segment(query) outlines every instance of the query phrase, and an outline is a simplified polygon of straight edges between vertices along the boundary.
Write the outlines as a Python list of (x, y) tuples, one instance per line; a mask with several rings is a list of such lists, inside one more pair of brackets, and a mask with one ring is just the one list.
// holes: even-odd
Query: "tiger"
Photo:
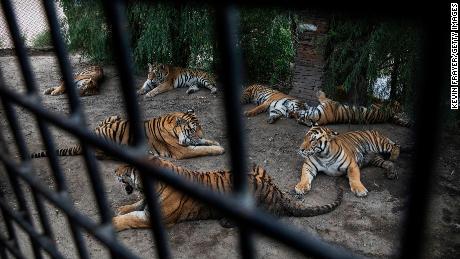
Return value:
[(401, 116), (401, 108), (398, 102), (394, 102), (391, 106), (374, 105), (369, 107), (348, 105), (342, 104), (326, 97), (323, 91), (318, 91), (318, 101), (321, 103), (315, 107), (306, 105), (303, 109), (298, 109), (295, 111), (291, 112), (290, 116), (295, 118), (300, 123), (310, 127), (313, 125), (324, 125), (336, 123), (365, 124), (392, 122), (400, 126), (409, 127), (411, 124), (408, 119)]
[[(77, 87), (80, 96), (86, 96), (95, 95), (99, 93), (99, 85), (102, 80), (104, 76), (102, 67), (98, 66), (89, 66), (82, 70), (77, 73), (74, 77), (74, 81)], [(60, 95), (66, 92), (64, 81), (61, 77), (61, 84), (57, 87), (52, 87), (45, 90), (44, 93), (46, 95)]]
[(288, 117), (292, 117), (291, 114), (295, 112), (300, 108), (308, 105), (295, 98), (285, 94), (281, 92), (259, 84), (254, 84), (249, 86), (244, 90), (240, 101), (244, 104), (249, 103), (253, 103), (257, 105), (255, 108), (245, 111), (244, 115), (248, 117), (256, 116), (256, 115), (265, 111), (268, 109), (269, 113), (269, 119), (266, 121), (271, 124), (272, 124), (278, 120), (282, 116)]
[(188, 87), (186, 93), (189, 94), (199, 91), (199, 87), (204, 87), (210, 90), (213, 95), (217, 92), (216, 83), (214, 75), (198, 70), (183, 68), (162, 64), (153, 64), (148, 63), (148, 69), (149, 67), (147, 78), (143, 85), (137, 92), (138, 95), (145, 95), (148, 97), (153, 97), (162, 93), (178, 88)]
[[(204, 134), (200, 123), (193, 110), (189, 110), (185, 113), (181, 112), (170, 113), (163, 116), (152, 118), (143, 122), (146, 137), (150, 148), (149, 153), (155, 155), (177, 159), (183, 159), (201, 156), (216, 155), (220, 155), (224, 153), (224, 149), (218, 142), (203, 138)], [(130, 145), (133, 141), (133, 137), (128, 120), (123, 120), (118, 116), (110, 116), (100, 123), (94, 130), (96, 134), (108, 141), (114, 142), (121, 145)], [(82, 148), (79, 144), (75, 146), (56, 150), (57, 156), (73, 156), (82, 154)], [(96, 159), (114, 159), (100, 150), (95, 150)], [(32, 158), (37, 158), (49, 156), (47, 151), (30, 154)]]
[[(258, 206), (270, 213), (277, 216), (311, 217), (331, 212), (340, 205), (343, 195), (343, 190), (339, 188), (337, 198), (331, 203), (325, 205), (308, 207), (292, 200), (273, 183), (271, 178), (263, 167), (254, 164), (247, 175), (251, 191)], [(225, 218), (217, 211), (186, 195), (162, 182), (155, 182), (156, 196), (159, 198), (163, 220), (166, 227), (170, 227), (180, 222), (198, 220), (217, 219), (223, 227), (232, 227), (232, 223)], [(167, 169), (195, 183), (200, 184), (219, 194), (227, 194), (232, 192), (232, 172), (228, 170), (220, 170), (203, 172), (190, 170), (176, 165), (169, 161), (155, 157), (151, 157), (148, 162), (155, 166)], [(144, 198), (134, 203), (119, 207), (116, 211), (117, 215), (112, 220), (115, 230), (119, 231), (130, 229), (150, 227), (150, 216)], [(115, 169), (116, 178), (123, 184), (125, 190), (128, 195), (136, 191), (143, 193), (143, 189), (138, 169), (129, 165), (121, 165)]]
[(360, 168), (366, 165), (377, 166), (385, 169), (387, 178), (392, 179), (397, 178), (397, 172), (393, 163), (398, 157), (400, 153), (400, 146), (378, 132), (373, 130), (348, 132), (340, 135), (336, 132), (326, 127), (318, 126), (313, 126), (306, 134), (298, 152), (305, 159), (302, 167), (300, 180), (295, 187), (295, 192), (300, 195), (310, 190), (312, 181), (319, 171), (323, 172), (331, 176), (338, 176), (346, 173), (348, 177), (351, 190), (356, 196), (361, 197), (367, 196), (368, 191), (360, 181)]

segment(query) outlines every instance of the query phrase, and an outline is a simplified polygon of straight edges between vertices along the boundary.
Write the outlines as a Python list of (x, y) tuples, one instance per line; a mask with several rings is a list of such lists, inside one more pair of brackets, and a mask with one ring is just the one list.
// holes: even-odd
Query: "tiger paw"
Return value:
[(148, 93), (144, 96), (147, 98), (155, 97), (157, 95), (152, 91)]
[(128, 206), (122, 206), (116, 209), (116, 215), (123, 215), (128, 213), (131, 212), (131, 208)]
[(247, 117), (251, 117), (252, 115), (249, 111), (245, 111), (243, 114)]
[(270, 117), (267, 121), (267, 123), (272, 124), (276, 121), (274, 118)]
[(216, 94), (217, 92), (217, 88), (213, 88), (211, 91), (211, 94)]
[(363, 197), (367, 196), (368, 192), (368, 190), (360, 183), (361, 184), (352, 185), (351, 187), (351, 191), (358, 197)]
[(311, 185), (307, 184), (299, 183), (295, 186), (294, 190), (295, 189), (296, 194), (301, 195), (305, 194), (305, 193), (310, 191), (311, 187)]
[(54, 91), (54, 87), (46, 89), (43, 93), (45, 95), (50, 95), (52, 91), (53, 92)]

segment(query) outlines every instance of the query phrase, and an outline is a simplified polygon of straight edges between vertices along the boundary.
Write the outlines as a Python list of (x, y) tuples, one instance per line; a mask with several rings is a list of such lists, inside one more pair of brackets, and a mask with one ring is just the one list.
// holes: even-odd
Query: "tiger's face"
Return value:
[(319, 120), (318, 116), (315, 112), (315, 108), (305, 104), (305, 105), (304, 109), (299, 109), (291, 113), (290, 114), (291, 117), (295, 118), (298, 123), (311, 127), (318, 124), (315, 122)]
[(117, 178), (118, 181), (124, 185), (125, 190), (128, 195), (133, 193), (134, 190), (140, 190), (141, 186), (140, 179), (139, 179), (137, 170), (135, 168), (128, 165), (121, 165), (115, 169), (115, 174)]
[(176, 118), (175, 124), (172, 130), (175, 136), (178, 136), (179, 144), (183, 146), (198, 145), (200, 144), (200, 141), (204, 136), (202, 128), (193, 110), (189, 110), (183, 115)]
[(320, 154), (327, 150), (330, 140), (334, 138), (335, 135), (338, 135), (338, 133), (329, 129), (330, 128), (314, 126), (305, 134), (304, 140), (300, 147), (299, 152), (300, 155), (305, 158), (312, 155), (316, 154)]
[(138, 94), (145, 94), (153, 89), (165, 81), (169, 73), (169, 71), (168, 67), (162, 64), (153, 64), (148, 63), (148, 67), (149, 67), (147, 78), (142, 87), (138, 92)]

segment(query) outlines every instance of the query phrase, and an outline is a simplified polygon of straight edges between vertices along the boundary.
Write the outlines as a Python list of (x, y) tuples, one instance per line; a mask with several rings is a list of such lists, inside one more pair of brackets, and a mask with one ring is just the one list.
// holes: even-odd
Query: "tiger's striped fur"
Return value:
[(391, 107), (383, 107), (379, 105), (373, 105), (370, 107), (347, 105), (334, 101), (326, 97), (322, 91), (319, 91), (318, 99), (320, 103), (317, 107), (312, 107), (308, 106), (303, 109), (299, 109), (291, 114), (299, 123), (309, 126), (316, 125), (323, 125), (337, 123), (364, 124), (382, 123), (387, 122), (392, 122), (401, 126), (407, 127), (410, 125), (409, 121), (398, 115), (400, 111), (400, 106), (396, 101)]
[[(98, 66), (89, 66), (78, 72), (74, 77), (74, 81), (77, 88), (80, 96), (87, 96), (94, 95), (99, 93), (100, 83), (103, 79), (104, 75), (102, 67)], [(61, 78), (61, 84), (57, 87), (52, 87), (45, 90), (44, 93), (46, 95), (60, 95), (66, 92), (64, 81)]]
[[(273, 183), (271, 178), (263, 167), (254, 165), (248, 175), (249, 185), (256, 202), (258, 206), (271, 213), (277, 216), (284, 216), (307, 217), (323, 214), (333, 211), (336, 207), (340, 205), (342, 198), (342, 189), (340, 189), (337, 198), (334, 202), (324, 205), (319, 206), (307, 207), (297, 202), (292, 200), (287, 196)], [(185, 195), (173, 188), (161, 182), (155, 182), (156, 194), (160, 201), (164, 225), (171, 226), (180, 222), (186, 221), (210, 219), (222, 219), (222, 215), (215, 210)], [(218, 193), (224, 194), (232, 192), (232, 173), (227, 170), (204, 172), (200, 172), (189, 170), (185, 168), (177, 166), (168, 161), (154, 157), (150, 160), (153, 165), (168, 169), (184, 177), (190, 181), (200, 184)], [(117, 211), (118, 216), (113, 218), (113, 223), (116, 230), (119, 231), (131, 228), (144, 228), (150, 226), (149, 213), (144, 198), (136, 203), (120, 207)], [(139, 173), (134, 167), (127, 165), (123, 165), (114, 170), (119, 181), (123, 183), (127, 193), (131, 194), (134, 190), (143, 191)], [(221, 223), (225, 222), (224, 218)]]
[(326, 127), (313, 126), (306, 134), (299, 151), (300, 155), (305, 159), (301, 173), (301, 178), (295, 187), (296, 193), (301, 194), (310, 190), (312, 181), (318, 172), (322, 171), (328, 175), (337, 176), (347, 174), (352, 192), (359, 196), (366, 196), (368, 192), (360, 180), (360, 167), (367, 165), (377, 166), (386, 169), (388, 178), (395, 178), (397, 175), (392, 161), (396, 160), (400, 152), (400, 147), (388, 138), (376, 131), (358, 131), (348, 132), (340, 135)]
[[(165, 157), (171, 157), (175, 159), (182, 159), (200, 156), (219, 155), (224, 153), (224, 148), (218, 142), (203, 138), (203, 131), (199, 122), (193, 110), (190, 110), (185, 113), (177, 112), (154, 118), (144, 121), (144, 128), (147, 141), (153, 154)], [(131, 133), (129, 121), (123, 120), (117, 116), (111, 116), (100, 123), (95, 129), (95, 133), (106, 140), (121, 145), (128, 145), (132, 143), (133, 137)], [(57, 155), (62, 156), (67, 156), (80, 155), (82, 152), (81, 146), (78, 145), (73, 147), (60, 149), (56, 151)], [(35, 158), (48, 156), (48, 151), (33, 153), (30, 157)], [(110, 159), (101, 151), (96, 149), (96, 157), (99, 159)]]
[(217, 92), (215, 77), (211, 74), (198, 70), (177, 67), (161, 64), (148, 64), (149, 68), (147, 79), (143, 85), (138, 91), (138, 95), (145, 95), (148, 97), (153, 97), (164, 92), (172, 90), (175, 88), (179, 88), (188, 87), (187, 94), (193, 93), (199, 90), (199, 87), (203, 87), (209, 89), (213, 93)]
[(263, 85), (255, 84), (247, 87), (243, 92), (241, 101), (245, 104), (248, 103), (253, 103), (257, 105), (256, 107), (250, 110), (244, 112), (244, 115), (248, 117), (256, 116), (256, 115), (265, 111), (268, 109), (269, 113), (269, 119), (266, 121), (269, 123), (273, 123), (282, 116), (287, 117), (291, 117), (291, 115), (306, 104), (297, 99), (283, 93), (279, 91), (269, 88)]

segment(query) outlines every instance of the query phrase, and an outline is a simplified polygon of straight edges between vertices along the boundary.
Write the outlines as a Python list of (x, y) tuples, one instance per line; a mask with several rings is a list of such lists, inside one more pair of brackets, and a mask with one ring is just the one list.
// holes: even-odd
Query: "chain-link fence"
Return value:
[[(35, 48), (51, 46), (51, 37), (47, 23), (46, 17), (42, 5), (42, 1), (38, 0), (14, 0), (12, 3), (16, 13), (21, 34), (21, 38), (24, 40), (26, 47), (33, 47)], [(14, 46), (10, 36), (8, 28), (3, 11), (0, 6), (0, 49), (13, 48)], [(64, 21), (64, 14), (62, 9), (56, 1), (56, 10), (60, 21)]]

